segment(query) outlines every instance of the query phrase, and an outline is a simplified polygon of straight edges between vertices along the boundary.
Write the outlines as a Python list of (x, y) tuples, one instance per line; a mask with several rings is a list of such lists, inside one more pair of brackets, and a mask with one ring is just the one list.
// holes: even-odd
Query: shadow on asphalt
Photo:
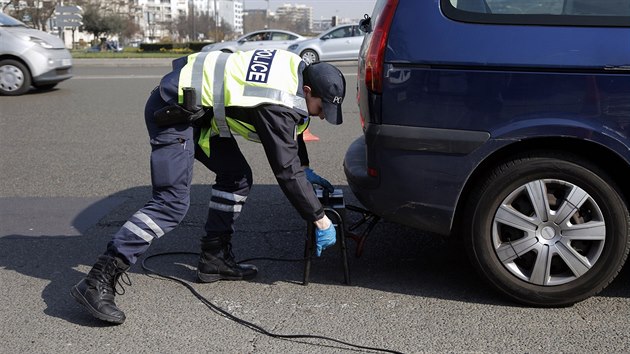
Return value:
[[(347, 241), (352, 287), (462, 302), (517, 306), (486, 286), (473, 270), (462, 249), (441, 238), (425, 235), (396, 224), (380, 222), (369, 236), (361, 257), (355, 257), (356, 244), (352, 239)], [(123, 201), (112, 209), (111, 203), (98, 202), (83, 210), (72, 223), (80, 230), (84, 230), (80, 236), (62, 236), (48, 235), (36, 236), (10, 235), (0, 238), (0, 267), (30, 277), (46, 281), (41, 296), (47, 307), (44, 311), (49, 316), (60, 318), (79, 325), (99, 327), (108, 325), (95, 320), (76, 305), (69, 293), (70, 288), (83, 277), (98, 255), (103, 252), (111, 236), (150, 197), (150, 186), (133, 188), (108, 197)], [(306, 233), (304, 224), (277, 186), (254, 185), (246, 206), (237, 223), (233, 241), (236, 258), (240, 260), (261, 257), (284, 259), (298, 259), (303, 257)], [(145, 256), (168, 252), (198, 252), (199, 239), (205, 223), (209, 186), (193, 185), (190, 210), (181, 225), (170, 233), (154, 242)], [(260, 260), (250, 262), (257, 265), (260, 271), (254, 282), (265, 284), (289, 283), (302, 287), (303, 261), (292, 262)], [(313, 261), (310, 279), (310, 283), (341, 285), (344, 281), (340, 253), (336, 246)], [(150, 259), (147, 265), (162, 273), (190, 282), (195, 282), (196, 255), (166, 255)], [(630, 297), (630, 272), (626, 270), (599, 296), (612, 297)], [(85, 219), (100, 211), (105, 214), (94, 224), (86, 226)], [(360, 219), (357, 213), (348, 212), (346, 226)], [(141, 266), (142, 257), (129, 273), (144, 273)], [(343, 186), (347, 204), (354, 204), (349, 189)]]

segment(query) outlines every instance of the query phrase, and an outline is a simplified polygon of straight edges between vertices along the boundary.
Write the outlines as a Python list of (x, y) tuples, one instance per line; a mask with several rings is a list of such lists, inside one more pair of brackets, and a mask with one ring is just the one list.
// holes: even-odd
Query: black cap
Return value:
[(329, 63), (321, 62), (316, 62), (308, 66), (304, 71), (306, 75), (305, 84), (311, 87), (313, 96), (321, 98), (325, 119), (332, 124), (342, 124), (342, 103), (345, 96), (345, 78), (339, 69)]

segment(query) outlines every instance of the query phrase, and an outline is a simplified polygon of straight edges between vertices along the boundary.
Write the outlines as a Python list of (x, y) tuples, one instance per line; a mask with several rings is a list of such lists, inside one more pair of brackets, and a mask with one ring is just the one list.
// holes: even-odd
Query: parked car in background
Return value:
[(96, 44), (86, 49), (86, 52), (90, 53), (99, 52), (121, 52), (123, 51), (123, 47), (119, 46), (118, 43), (111, 41), (107, 41), (107, 42), (100, 44)]
[(360, 31), (357, 25), (342, 25), (333, 28), (323, 33), (316, 38), (304, 40), (293, 44), (288, 47), (288, 50), (300, 55), (305, 62), (309, 64), (313, 62), (322, 61), (347, 60), (357, 60), (360, 48), (363, 41), (364, 33)]
[(368, 33), (359, 54), (358, 100), (364, 135), (350, 145), (343, 164), (350, 188), (365, 207), (381, 217), (425, 231), (446, 236), (462, 243), (479, 273), (492, 287), (516, 301), (533, 306), (567, 306), (598, 293), (615, 278), (629, 255), (630, 228), (630, 0), (450, 0), (428, 1), (406, 0), (377, 0), (372, 17), (360, 24)]
[(248, 33), (234, 41), (228, 41), (210, 44), (203, 47), (202, 52), (213, 51), (221, 51), (230, 53), (240, 51), (245, 51), (257, 49), (287, 49), (288, 46), (297, 41), (306, 39), (307, 38), (289, 31), (282, 30), (270, 29), (268, 30), (261, 30)]
[(61, 81), (71, 78), (72, 58), (70, 53), (65, 47), (63, 42), (57, 37), (36, 29), (30, 28), (23, 23), (5, 14), (0, 13), (0, 95), (19, 95), (28, 91), (31, 85), (39, 89), (51, 89)]

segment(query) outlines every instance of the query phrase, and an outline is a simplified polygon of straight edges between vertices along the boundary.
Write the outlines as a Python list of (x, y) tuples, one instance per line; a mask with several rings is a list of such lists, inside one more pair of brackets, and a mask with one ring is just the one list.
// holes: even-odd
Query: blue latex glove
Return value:
[(327, 248), (334, 245), (336, 242), (336, 231), (335, 226), (331, 223), (328, 229), (323, 230), (316, 228), (315, 234), (316, 240), (316, 257), (320, 257), (322, 251)]
[(307, 180), (313, 185), (319, 185), (330, 193), (334, 193), (334, 188), (332, 184), (328, 181), (322, 177), (318, 175), (310, 168), (305, 168), (304, 171), (306, 175)]

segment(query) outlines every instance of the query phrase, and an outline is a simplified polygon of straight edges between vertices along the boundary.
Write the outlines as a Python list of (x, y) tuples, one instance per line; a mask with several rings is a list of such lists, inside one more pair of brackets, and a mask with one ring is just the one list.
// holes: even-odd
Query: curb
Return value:
[[(78, 67), (170, 67), (172, 63), (176, 58), (102, 58), (104, 59), (96, 58), (80, 58), (76, 59), (73, 59), (73, 66)], [(337, 62), (329, 62), (338, 67), (357, 67), (357, 61), (335, 61)]]
[(172, 62), (175, 58), (121, 58), (93, 59), (81, 58), (79, 59), (73, 59), (73, 66), (78, 67), (170, 67)]

